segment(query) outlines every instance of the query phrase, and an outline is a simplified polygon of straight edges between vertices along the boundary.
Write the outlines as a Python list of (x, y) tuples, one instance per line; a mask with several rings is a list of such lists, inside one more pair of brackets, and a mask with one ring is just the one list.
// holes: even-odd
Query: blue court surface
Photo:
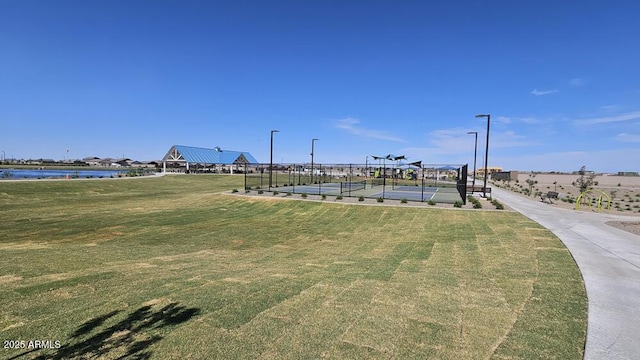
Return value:
[(322, 186), (315, 185), (301, 185), (282, 187), (276, 188), (272, 187), (272, 191), (286, 192), (299, 193), (315, 194), (340, 195), (340, 185), (338, 184), (333, 186), (326, 184), (322, 184)]
[[(427, 192), (425, 187), (425, 192), (419, 191), (404, 191), (392, 190), (389, 188), (384, 191), (384, 199), (392, 199), (399, 200), (406, 199), (412, 201), (429, 201), (435, 196), (435, 192)], [(381, 189), (380, 191), (371, 195), (376, 198), (383, 197), (383, 193)]]
[[(415, 192), (422, 192), (423, 187), (419, 186), (403, 185), (399, 185), (391, 186), (387, 185), (386, 190), (387, 191), (391, 190), (392, 191), (397, 191), (404, 192), (408, 191)], [(434, 193), (438, 191), (439, 187), (424, 187), (424, 192)]]

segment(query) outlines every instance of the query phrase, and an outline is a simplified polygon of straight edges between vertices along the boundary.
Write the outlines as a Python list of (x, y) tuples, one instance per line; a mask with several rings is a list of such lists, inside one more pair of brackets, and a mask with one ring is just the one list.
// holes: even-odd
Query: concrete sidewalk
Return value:
[(606, 225), (606, 221), (640, 221), (640, 217), (615, 215), (604, 213), (594, 213), (563, 209), (553, 205), (522, 197), (505, 190), (493, 188), (493, 196), (529, 218), (550, 230), (566, 245), (577, 263), (584, 279), (588, 298), (588, 320), (585, 359), (640, 359), (640, 236)]

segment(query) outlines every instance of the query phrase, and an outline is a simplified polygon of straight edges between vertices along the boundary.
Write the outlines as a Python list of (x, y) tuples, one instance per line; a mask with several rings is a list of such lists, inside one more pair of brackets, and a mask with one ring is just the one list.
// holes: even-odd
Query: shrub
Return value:
[(359, 196), (358, 201), (364, 201), (364, 196)]
[(307, 193), (302, 193), (301, 196), (303, 198), (307, 198), (308, 194), (307, 196)]
[(336, 195), (336, 200), (342, 200), (343, 199), (342, 195), (338, 195), (337, 197)]
[(262, 194), (265, 192), (263, 190), (259, 190), (258, 193), (258, 194)]
[(492, 200), (492, 204), (497, 208), (495, 209), (502, 210), (504, 209), (504, 205), (497, 200), (493, 199), (495, 200)]
[(462, 201), (458, 201), (460, 200), (456, 201), (454, 204), (454, 207), (459, 208), (461, 208), (463, 204)]
[(324, 200), (326, 199), (326, 195), (324, 194), (323, 193), (321, 197), (323, 201)]
[(234, 188), (233, 190), (232, 188), (232, 193), (237, 193), (238, 191), (238, 190)]
[(478, 201), (477, 201), (473, 203), (473, 208), (476, 209), (480, 209), (482, 208), (482, 204)]
[(436, 202), (434, 200), (430, 200), (426, 203), (428, 203), (428, 205), (433, 205), (431, 206), (436, 205)]
[(290, 196), (293, 194), (290, 192), (286, 192), (285, 196)]
[(273, 194), (274, 196), (279, 194), (279, 192), (277, 191), (273, 191)]
[(248, 189), (247, 190), (246, 188), (245, 193), (249, 193), (252, 191)]
[(381, 197), (379, 197), (375, 200), (379, 203), (385, 202), (383, 201), (385, 200)]
[(409, 201), (405, 198), (403, 198), (399, 201), (401, 201), (401, 203), (405, 204)]

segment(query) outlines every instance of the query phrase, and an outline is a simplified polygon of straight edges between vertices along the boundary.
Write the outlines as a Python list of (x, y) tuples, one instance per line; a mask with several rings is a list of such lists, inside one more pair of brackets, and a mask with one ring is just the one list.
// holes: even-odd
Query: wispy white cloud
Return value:
[(499, 123), (505, 124), (509, 124), (513, 122), (514, 118), (510, 117), (503, 116), (499, 116), (495, 118), (495, 121)]
[(559, 92), (559, 90), (558, 89), (546, 90), (539, 90), (536, 88), (531, 91), (531, 94), (537, 96), (547, 95)]
[(620, 106), (616, 104), (612, 104), (614, 105), (605, 105), (600, 107), (602, 110), (607, 111), (614, 111), (620, 109)]
[[(428, 158), (436, 155), (441, 159), (443, 156), (468, 155), (470, 151), (473, 152), (475, 139), (474, 134), (467, 134), (468, 129), (458, 128), (452, 128), (450, 129), (441, 129), (430, 132), (427, 136), (428, 146), (422, 147), (408, 147), (400, 150), (414, 158)], [(524, 147), (540, 145), (538, 141), (533, 141), (525, 136), (519, 135), (512, 131), (501, 132), (497, 131), (490, 132), (490, 146), (492, 149), (503, 148)], [(486, 133), (482, 132), (478, 132), (478, 151), (485, 147)]]
[(521, 123), (529, 125), (534, 125), (546, 123), (550, 122), (550, 120), (541, 119), (536, 117), (528, 116), (530, 117), (508, 117), (502, 116), (497, 118), (499, 122), (506, 124), (514, 123)]
[(640, 111), (633, 112), (612, 116), (593, 118), (581, 119), (573, 121), (578, 125), (582, 125), (601, 124), (627, 121), (640, 119)]
[(581, 78), (574, 78), (569, 81), (569, 86), (574, 87), (581, 87), (585, 85), (586, 84), (586, 80)]
[(384, 131), (369, 129), (361, 126), (359, 120), (354, 118), (346, 118), (337, 121), (336, 127), (345, 131), (351, 134), (368, 138), (391, 141), (400, 142), (405, 142), (405, 140), (401, 138)]
[(572, 171), (577, 170), (584, 164), (590, 169), (600, 172), (610, 172), (615, 173), (619, 171), (629, 171), (630, 167), (629, 158), (640, 158), (640, 149), (613, 149), (609, 150), (570, 151), (558, 152), (536, 153), (525, 155), (514, 155), (498, 154), (490, 158), (490, 166), (501, 166), (505, 169), (510, 170), (537, 171)]
[(540, 145), (540, 142), (532, 140), (525, 136), (517, 134), (513, 131), (506, 131), (504, 132), (498, 132), (490, 134), (490, 144), (492, 148), (503, 148), (524, 147)]
[(617, 141), (623, 142), (640, 143), (640, 134), (621, 133), (616, 136)]

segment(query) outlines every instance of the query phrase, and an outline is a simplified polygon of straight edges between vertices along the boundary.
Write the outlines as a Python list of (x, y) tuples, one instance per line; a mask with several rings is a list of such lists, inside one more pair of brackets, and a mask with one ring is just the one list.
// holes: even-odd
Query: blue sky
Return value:
[(640, 171), (640, 21), (640, 1), (274, 1), (64, 1), (0, 0), (0, 148), (6, 158), (127, 157), (139, 160), (161, 159), (173, 144), (249, 151), (260, 161), (269, 162), (270, 129), (279, 129), (274, 138), (274, 162), (310, 162), (311, 139), (315, 137), (315, 163), (364, 162), (367, 155), (397, 154), (428, 163), (473, 163), (474, 137), (466, 132), (478, 131), (478, 167), (483, 161), (487, 120), (474, 118), (476, 114), (491, 113), (489, 165), (527, 171), (573, 171), (584, 165), (599, 172)]

